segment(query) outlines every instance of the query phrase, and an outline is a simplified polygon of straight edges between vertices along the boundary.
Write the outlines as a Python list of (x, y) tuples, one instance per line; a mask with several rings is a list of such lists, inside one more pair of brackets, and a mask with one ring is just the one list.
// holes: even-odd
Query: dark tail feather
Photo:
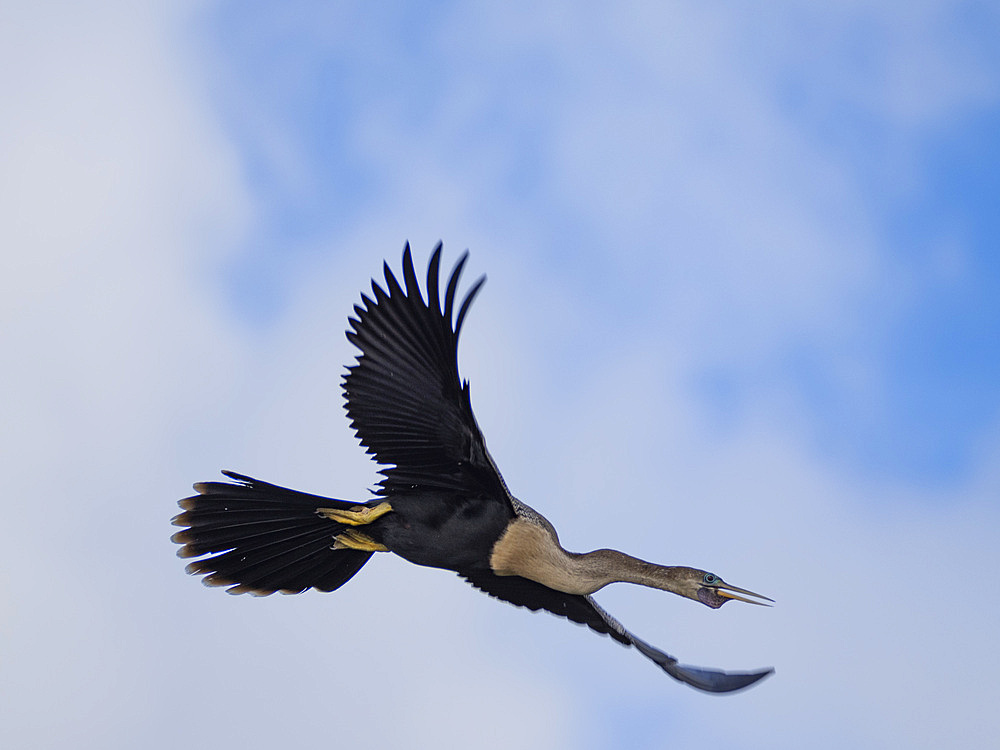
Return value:
[(318, 508), (351, 508), (359, 503), (341, 501), (291, 490), (228, 471), (222, 472), (237, 483), (205, 482), (194, 485), (197, 495), (183, 499), (178, 503), (184, 511), (173, 519), (174, 525), (189, 527), (173, 535), (172, 541), (184, 545), (177, 553), (182, 558), (209, 556), (187, 565), (188, 573), (205, 575), (204, 584), (214, 586), (231, 586), (227, 592), (266, 595), (276, 592), (298, 593), (311, 587), (323, 591), (333, 591), (350, 579), (370, 558), (371, 552), (332, 549), (334, 537), (346, 527), (316, 514)]

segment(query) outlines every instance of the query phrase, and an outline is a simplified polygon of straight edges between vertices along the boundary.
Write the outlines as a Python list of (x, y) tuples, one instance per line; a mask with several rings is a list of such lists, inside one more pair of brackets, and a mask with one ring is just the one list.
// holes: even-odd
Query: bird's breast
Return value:
[(543, 526), (534, 520), (518, 517), (510, 522), (493, 547), (490, 556), (490, 567), (495, 574), (503, 576), (518, 576), (535, 581), (558, 591), (571, 594), (587, 594), (595, 590), (594, 582), (580, 575), (574, 564), (575, 557), (562, 548), (550, 524)]

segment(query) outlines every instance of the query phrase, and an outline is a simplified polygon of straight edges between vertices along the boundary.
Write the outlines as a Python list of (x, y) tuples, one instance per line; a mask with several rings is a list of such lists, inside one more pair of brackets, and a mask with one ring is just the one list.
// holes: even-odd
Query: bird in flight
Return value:
[(422, 295), (407, 242), (402, 257), (402, 286), (386, 262), (384, 287), (372, 280), (372, 293), (355, 306), (346, 337), (361, 351), (343, 379), (346, 412), (359, 441), (383, 468), (374, 499), (364, 502), (343, 501), (296, 491), (224, 470), (231, 482), (195, 483), (196, 494), (178, 502), (183, 511), (172, 522), (185, 528), (173, 535), (181, 558), (199, 558), (186, 567), (210, 586), (227, 586), (230, 594), (299, 593), (311, 588), (330, 593), (344, 584), (377, 552), (392, 552), (414, 564), (451, 570), (490, 596), (536, 611), (542, 609), (586, 626), (642, 653), (674, 678), (706, 692), (723, 693), (748, 687), (774, 671), (727, 672), (684, 665), (631, 633), (599, 606), (590, 595), (612, 582), (631, 582), (681, 595), (715, 609), (732, 600), (760, 604), (773, 600), (729, 584), (713, 573), (688, 567), (656, 565), (608, 548), (581, 554), (564, 550), (550, 521), (512, 495), (493, 460), (472, 411), (468, 382), (460, 380), (457, 359), (458, 338), (464, 320), (486, 277), (480, 278), (467, 292), (456, 312), (456, 298), (467, 252), (455, 264), (442, 297), (439, 282), (441, 243), (432, 252)]

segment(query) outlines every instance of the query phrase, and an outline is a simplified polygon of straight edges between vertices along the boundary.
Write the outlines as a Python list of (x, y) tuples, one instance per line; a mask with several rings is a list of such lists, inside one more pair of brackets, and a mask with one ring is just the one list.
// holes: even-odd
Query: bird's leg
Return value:
[(339, 523), (351, 526), (367, 525), (393, 510), (389, 502), (383, 502), (373, 507), (361, 505), (355, 506), (349, 510), (330, 508), (318, 508), (316, 514)]
[[(332, 508), (320, 508), (315, 511), (320, 516), (344, 525), (353, 526), (361, 526), (369, 524), (393, 510), (389, 502), (382, 502), (373, 507), (358, 505), (347, 510)], [(387, 547), (375, 541), (371, 537), (350, 527), (334, 537), (333, 549), (349, 549), (369, 552), (388, 551)]]
[(375, 541), (365, 534), (353, 529), (349, 529), (335, 536), (332, 549), (338, 550), (343, 549), (347, 549), (358, 550), (368, 552), (375, 552), (388, 551), (387, 547)]

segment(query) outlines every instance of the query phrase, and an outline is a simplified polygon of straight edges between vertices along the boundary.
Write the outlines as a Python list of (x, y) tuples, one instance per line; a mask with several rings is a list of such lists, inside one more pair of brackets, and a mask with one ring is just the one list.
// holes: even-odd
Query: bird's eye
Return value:
[(706, 573), (703, 578), (703, 582), (708, 585), (712, 585), (718, 582), (719, 580), (717, 576), (711, 573)]

